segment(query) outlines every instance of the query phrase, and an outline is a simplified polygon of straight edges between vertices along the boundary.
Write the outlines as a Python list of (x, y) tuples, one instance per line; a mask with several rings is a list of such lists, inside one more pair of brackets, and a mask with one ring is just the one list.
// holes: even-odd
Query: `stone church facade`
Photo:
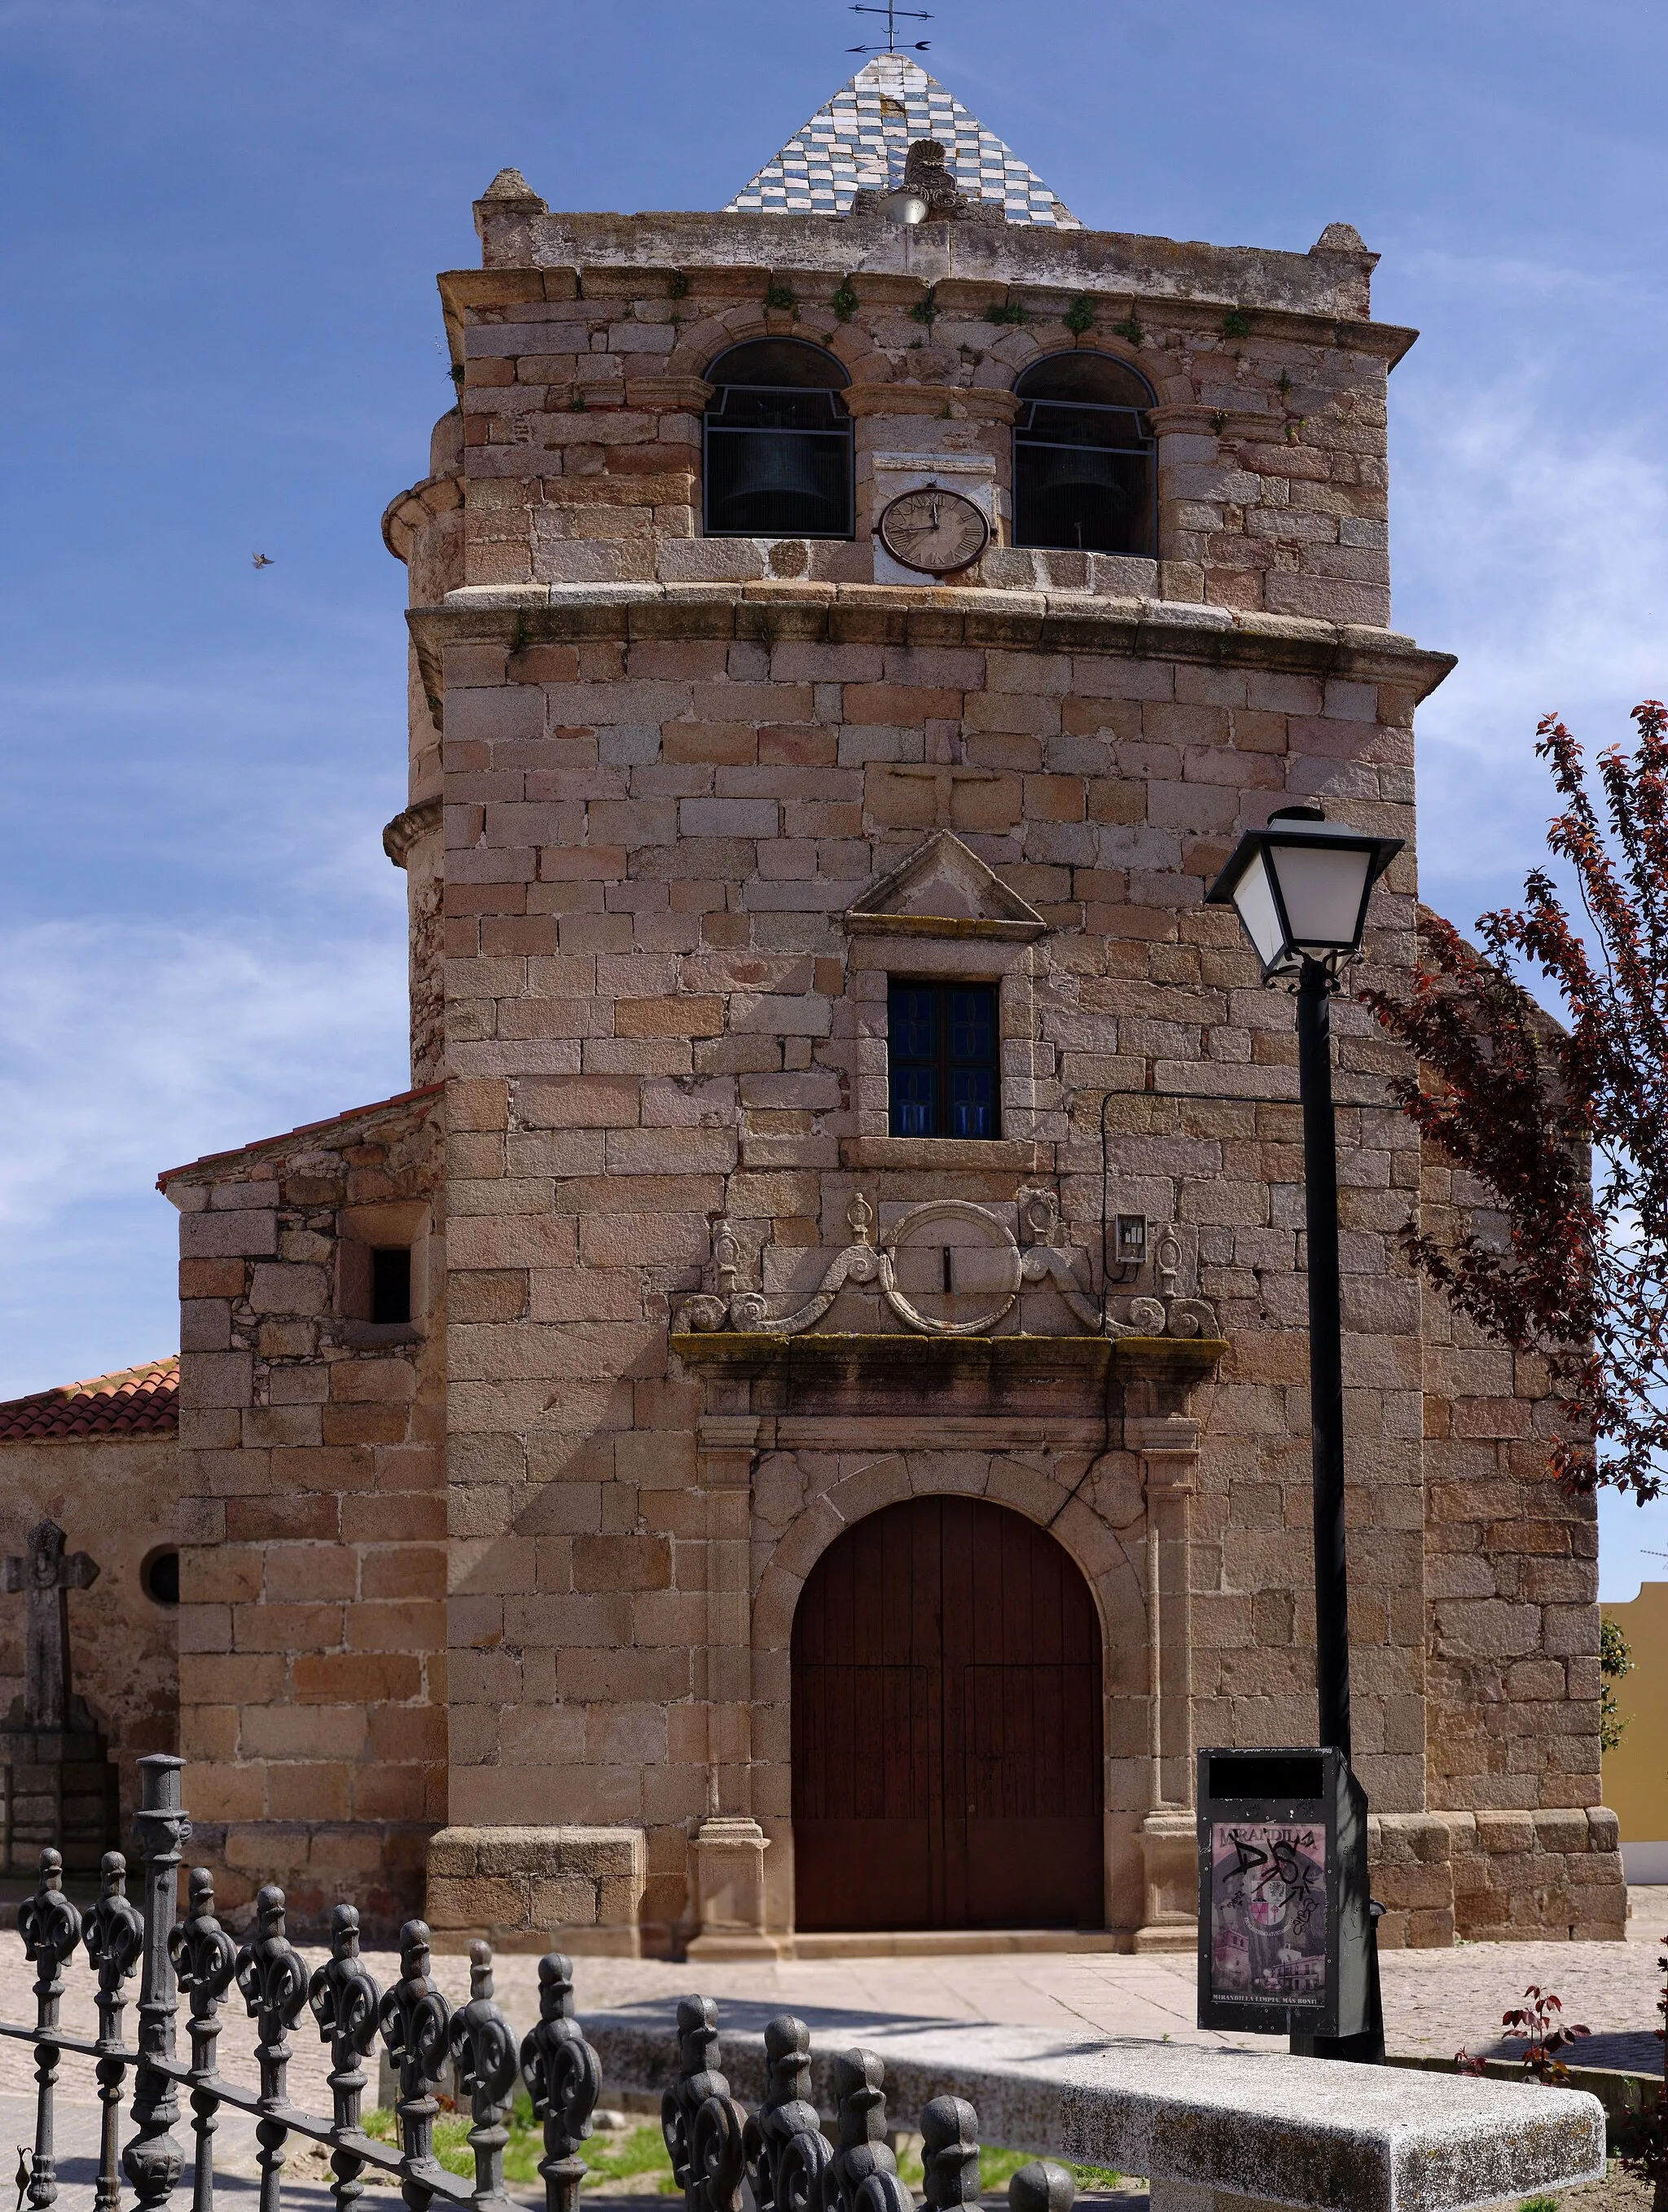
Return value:
[[(1452, 665), (1390, 627), (1386, 379), (1415, 334), (1371, 319), (1372, 253), (1337, 223), (1307, 253), (1214, 247), (1090, 230), (913, 63), (875, 61), (721, 215), (556, 215), (510, 170), (476, 207), (483, 265), (440, 280), (460, 401), (383, 526), (411, 580), (411, 802), (383, 838), (410, 889), (411, 1090), (161, 1178), (181, 1218), (177, 1719), (198, 1838), (235, 1899), (273, 1875), (315, 1918), (341, 1893), (427, 1915), (442, 1942), (763, 1955), (951, 1929), (1160, 1948), (1191, 1942), (1193, 1753), (1199, 1745), (1304, 1743), (1315, 1729), (1300, 1138), (1293, 1012), (1205, 892), (1240, 830), (1301, 799), (1408, 842), (1373, 903), (1373, 972), (1407, 974), (1417, 906), (1414, 712)], [(1396, 1236), (1468, 1201), (1389, 1099), (1393, 1051), (1347, 999), (1336, 1008), (1355, 1729), (1388, 1942), (1622, 1933), (1615, 1820), (1600, 1807), (1596, 1528), (1547, 1481), (1544, 1378), (1421, 1294)], [(959, 529), (961, 566), (898, 556)]]

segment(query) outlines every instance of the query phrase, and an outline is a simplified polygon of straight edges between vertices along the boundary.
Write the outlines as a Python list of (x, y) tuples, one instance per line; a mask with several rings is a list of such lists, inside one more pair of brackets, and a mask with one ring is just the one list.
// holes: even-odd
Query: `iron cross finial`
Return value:
[[(856, 53), (895, 52), (898, 50), (896, 34), (896, 21), (899, 17), (922, 21), (932, 20), (931, 12), (899, 8), (893, 0), (886, 0), (884, 5), (865, 4), (865, 0), (857, 0), (850, 8), (851, 12), (884, 15), (887, 17), (888, 38), (885, 47), (860, 45), (847, 50)], [(914, 42), (913, 50), (916, 52), (929, 51), (930, 42), (923, 40)]]

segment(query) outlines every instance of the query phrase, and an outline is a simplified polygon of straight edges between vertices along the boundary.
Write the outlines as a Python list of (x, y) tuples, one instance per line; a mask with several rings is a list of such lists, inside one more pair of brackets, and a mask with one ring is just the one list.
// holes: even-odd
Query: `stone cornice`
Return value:
[(443, 816), (443, 800), (437, 795), (411, 805), (386, 825), (382, 833), (382, 846), (392, 864), (404, 869), (411, 848), (420, 837), (440, 828)]
[(506, 648), (600, 638), (622, 641), (720, 640), (985, 647), (1159, 659), (1397, 684), (1422, 700), (1455, 666), (1455, 656), (1425, 650), (1405, 635), (1364, 626), (1224, 609), (1189, 602), (1102, 599), (1086, 593), (1009, 592), (976, 588), (766, 582), (740, 584), (535, 585), (467, 587), (451, 593), (441, 606), (408, 611), (426, 688), (443, 702), (443, 649), (451, 643), (501, 644)]
[(812, 216), (657, 212), (636, 215), (539, 211), (530, 200), (481, 204), (484, 270), (459, 275), (551, 273), (561, 277), (604, 270), (711, 271), (720, 278), (743, 269), (900, 276), (1002, 283), (1014, 287), (1210, 303), (1221, 313), (1288, 312), (1364, 319), (1373, 256), (1364, 248), (1316, 247), (1304, 253), (1084, 229), (1061, 230), (1014, 224), (944, 226), (944, 235), (910, 236), (878, 213), (858, 210), (839, 220)]
[(460, 509), (464, 503), (463, 479), (458, 475), (445, 475), (428, 478), (394, 496), (381, 518), (382, 538), (391, 554), (402, 562), (407, 561), (415, 534), (428, 522), (446, 513)]
[[(1198, 295), (1178, 290), (1169, 266), (1123, 275), (1061, 269), (1056, 278), (941, 276), (939, 281), (887, 270), (861, 258), (828, 254), (828, 233), (814, 231), (797, 258), (791, 250), (759, 261), (717, 262), (700, 252), (684, 261), (612, 259), (583, 267), (519, 265), (442, 272), (438, 280), (454, 364), (463, 359), (463, 319), (470, 310), (505, 308), (535, 301), (576, 300), (587, 284), (613, 297), (632, 288), (642, 293), (679, 275), (692, 294), (762, 296), (767, 283), (807, 276), (855, 276), (866, 305), (937, 295), (941, 312), (983, 319), (990, 305), (1023, 306), (1035, 325), (1056, 321), (1076, 300), (1087, 297), (1109, 319), (1138, 314), (1158, 331), (1219, 334), (1227, 312), (1245, 315), (1248, 335), (1264, 335), (1376, 356), (1392, 368), (1418, 339), (1416, 329), (1371, 320), (1363, 312), (1366, 295), (1347, 286), (1329, 301), (1313, 286), (1265, 286), (1269, 297), (1238, 299), (1226, 288), (1233, 272), (1226, 269)], [(1274, 255), (1262, 258), (1301, 269), (1312, 257)], [(787, 247), (792, 218), (770, 218)], [(1198, 248), (1201, 254), (1230, 257), (1235, 250)], [(1060, 233), (1060, 239), (1082, 240), (1087, 233)], [(1114, 334), (1107, 323), (1099, 335), (1108, 341)], [(1170, 249), (1178, 258), (1194, 249)]]

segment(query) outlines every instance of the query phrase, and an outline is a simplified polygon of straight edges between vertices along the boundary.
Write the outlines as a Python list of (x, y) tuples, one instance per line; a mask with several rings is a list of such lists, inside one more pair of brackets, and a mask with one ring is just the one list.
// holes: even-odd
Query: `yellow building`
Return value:
[(1604, 1800), (1619, 1818), (1625, 1870), (1629, 1882), (1668, 1882), (1668, 1582), (1647, 1583), (1631, 1602), (1602, 1606), (1603, 1618), (1617, 1625), (1627, 1640), (1635, 1667), (1615, 1685), (1618, 1716), (1626, 1723), (1618, 1747), (1602, 1754)]

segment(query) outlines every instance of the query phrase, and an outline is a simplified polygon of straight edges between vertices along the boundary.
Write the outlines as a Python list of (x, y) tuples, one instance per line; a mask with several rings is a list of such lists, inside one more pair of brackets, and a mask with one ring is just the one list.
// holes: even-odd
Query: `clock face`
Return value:
[(985, 515), (973, 501), (954, 492), (930, 485), (898, 495), (883, 511), (878, 526), (880, 538), (887, 552), (903, 565), (925, 573), (942, 574), (965, 568), (978, 559), (989, 541), (989, 529)]

